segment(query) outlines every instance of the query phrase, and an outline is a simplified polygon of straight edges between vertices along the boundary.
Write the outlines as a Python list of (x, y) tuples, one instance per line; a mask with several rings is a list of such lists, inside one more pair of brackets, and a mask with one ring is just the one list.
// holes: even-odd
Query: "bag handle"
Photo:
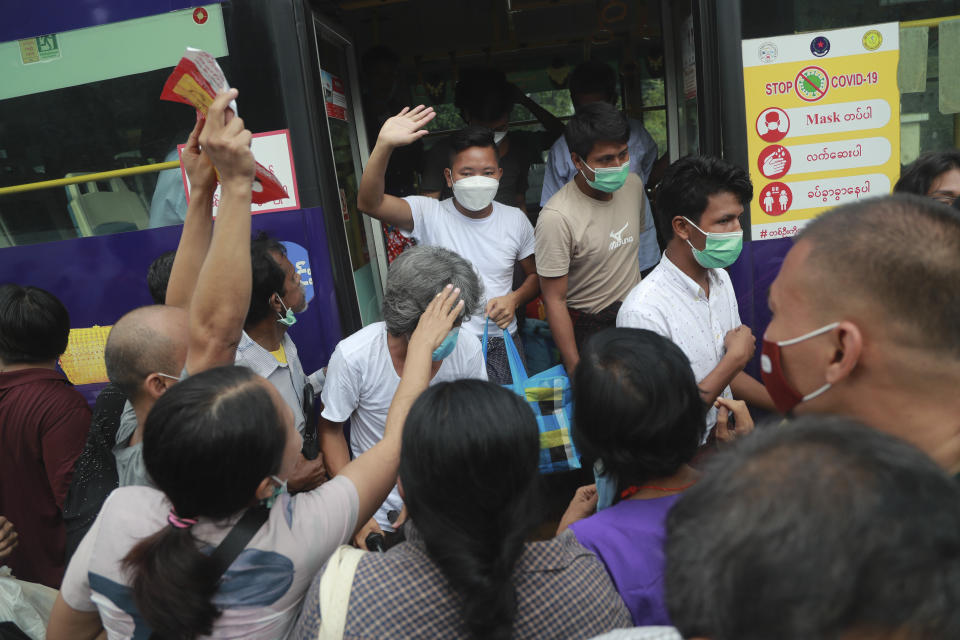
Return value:
[[(519, 353), (508, 330), (503, 330), (503, 337), (509, 366), (513, 382), (513, 388), (522, 389), (516, 385), (526, 382), (528, 378), (526, 370)], [(482, 342), (482, 347), (485, 364), (487, 361), (488, 337), (488, 331), (490, 320), (487, 316), (484, 326)]]
[(322, 618), (321, 627), (317, 636), (318, 640), (339, 640), (343, 637), (354, 576), (359, 563), (366, 552), (346, 545), (341, 545), (334, 553), (327, 562), (319, 583), (319, 601)]

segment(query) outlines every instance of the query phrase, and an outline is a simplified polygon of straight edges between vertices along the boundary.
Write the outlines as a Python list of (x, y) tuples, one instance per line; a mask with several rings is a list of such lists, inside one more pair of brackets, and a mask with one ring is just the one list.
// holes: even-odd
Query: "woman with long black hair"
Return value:
[[(456, 301), (459, 291), (448, 286), (427, 308), (410, 340), (403, 375), (388, 415), (384, 439), (343, 468), (335, 478), (312, 491), (291, 496), (285, 492), (286, 481), (300, 456), (301, 442), (290, 408), (271, 384), (248, 369), (231, 366), (213, 368), (183, 380), (161, 396), (149, 414), (144, 431), (144, 461), (157, 489), (139, 486), (114, 490), (70, 563), (48, 630), (48, 638), (95, 638), (104, 627), (111, 637), (143, 638), (240, 637), (283, 638), (290, 631), (311, 580), (337, 546), (349, 540), (358, 526), (368, 521), (396, 481), (402, 425), (412, 401), (428, 385), (432, 353), (449, 333), (464, 304)], [(218, 546), (258, 504), (269, 512), (223, 574), (218, 565)]]
[[(538, 430), (531, 410), (518, 396), (492, 383), (476, 380), (463, 380), (433, 385), (413, 405), (404, 430), (400, 467), (400, 488), (408, 508), (407, 541), (384, 553), (363, 553), (353, 572), (345, 572), (333, 560), (311, 588), (295, 637), (314, 640), (324, 625), (346, 623), (335, 635), (324, 629), (320, 637), (367, 638), (427, 637), (492, 639), (515, 638), (588, 638), (614, 628), (629, 626), (629, 615), (599, 561), (568, 533), (546, 542), (524, 542), (538, 520)], [(333, 572), (338, 574), (325, 591), (350, 594), (345, 610), (324, 609), (323, 581)]]

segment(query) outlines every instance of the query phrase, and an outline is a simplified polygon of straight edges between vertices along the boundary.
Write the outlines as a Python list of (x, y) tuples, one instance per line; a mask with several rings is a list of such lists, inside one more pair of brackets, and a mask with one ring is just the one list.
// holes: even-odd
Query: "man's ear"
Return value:
[(281, 315), (285, 313), (279, 293), (274, 292), (270, 296), (268, 300), (269, 305), (273, 311)]
[(570, 154), (571, 160), (574, 166), (578, 172), (583, 171), (584, 167), (582, 161), (576, 153), (571, 151)]
[(452, 175), (452, 170), (449, 168), (445, 168), (443, 171), (444, 176), (447, 186), (452, 189), (453, 182)]
[(688, 222), (681, 216), (674, 216), (671, 221), (671, 225), (674, 236), (682, 240), (689, 240), (691, 231), (691, 228)]
[(143, 385), (145, 393), (155, 401), (167, 390), (167, 383), (165, 378), (156, 373), (151, 373), (145, 378)]
[(826, 371), (825, 378), (828, 383), (835, 384), (849, 377), (856, 366), (863, 351), (863, 334), (857, 325), (849, 321), (841, 321), (835, 331), (836, 338), (831, 343), (833, 351), (832, 358)]

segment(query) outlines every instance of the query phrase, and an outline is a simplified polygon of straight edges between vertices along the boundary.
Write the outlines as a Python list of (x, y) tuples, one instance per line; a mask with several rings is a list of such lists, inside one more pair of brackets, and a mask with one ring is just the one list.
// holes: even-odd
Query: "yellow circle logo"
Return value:
[(883, 39), (882, 35), (878, 30), (872, 29), (865, 33), (862, 39), (862, 43), (865, 49), (872, 51), (876, 50), (882, 45)]

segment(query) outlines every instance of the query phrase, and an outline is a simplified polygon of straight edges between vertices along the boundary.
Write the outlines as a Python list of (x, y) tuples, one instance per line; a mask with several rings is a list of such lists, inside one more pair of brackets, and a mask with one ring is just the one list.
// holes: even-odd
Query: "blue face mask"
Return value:
[(287, 481), (279, 479), (276, 475), (271, 475), (270, 478), (278, 484), (274, 487), (272, 496), (263, 500), (263, 504), (269, 509), (273, 506), (275, 502), (282, 494), (287, 492)]
[(277, 322), (287, 327), (291, 327), (295, 324), (297, 320), (292, 308), (288, 308), (283, 302), (282, 298), (277, 294), (278, 299), (281, 305), (285, 310), (285, 315), (278, 314), (278, 318)]
[(436, 348), (432, 354), (432, 361), (440, 361), (447, 357), (454, 349), (457, 342), (459, 331), (459, 327), (456, 327), (449, 332), (440, 345)]
[(597, 511), (607, 508), (613, 505), (616, 497), (617, 489), (617, 482), (615, 477), (610, 474), (606, 473), (602, 461), (598, 460), (594, 463), (593, 470), (598, 498)]

